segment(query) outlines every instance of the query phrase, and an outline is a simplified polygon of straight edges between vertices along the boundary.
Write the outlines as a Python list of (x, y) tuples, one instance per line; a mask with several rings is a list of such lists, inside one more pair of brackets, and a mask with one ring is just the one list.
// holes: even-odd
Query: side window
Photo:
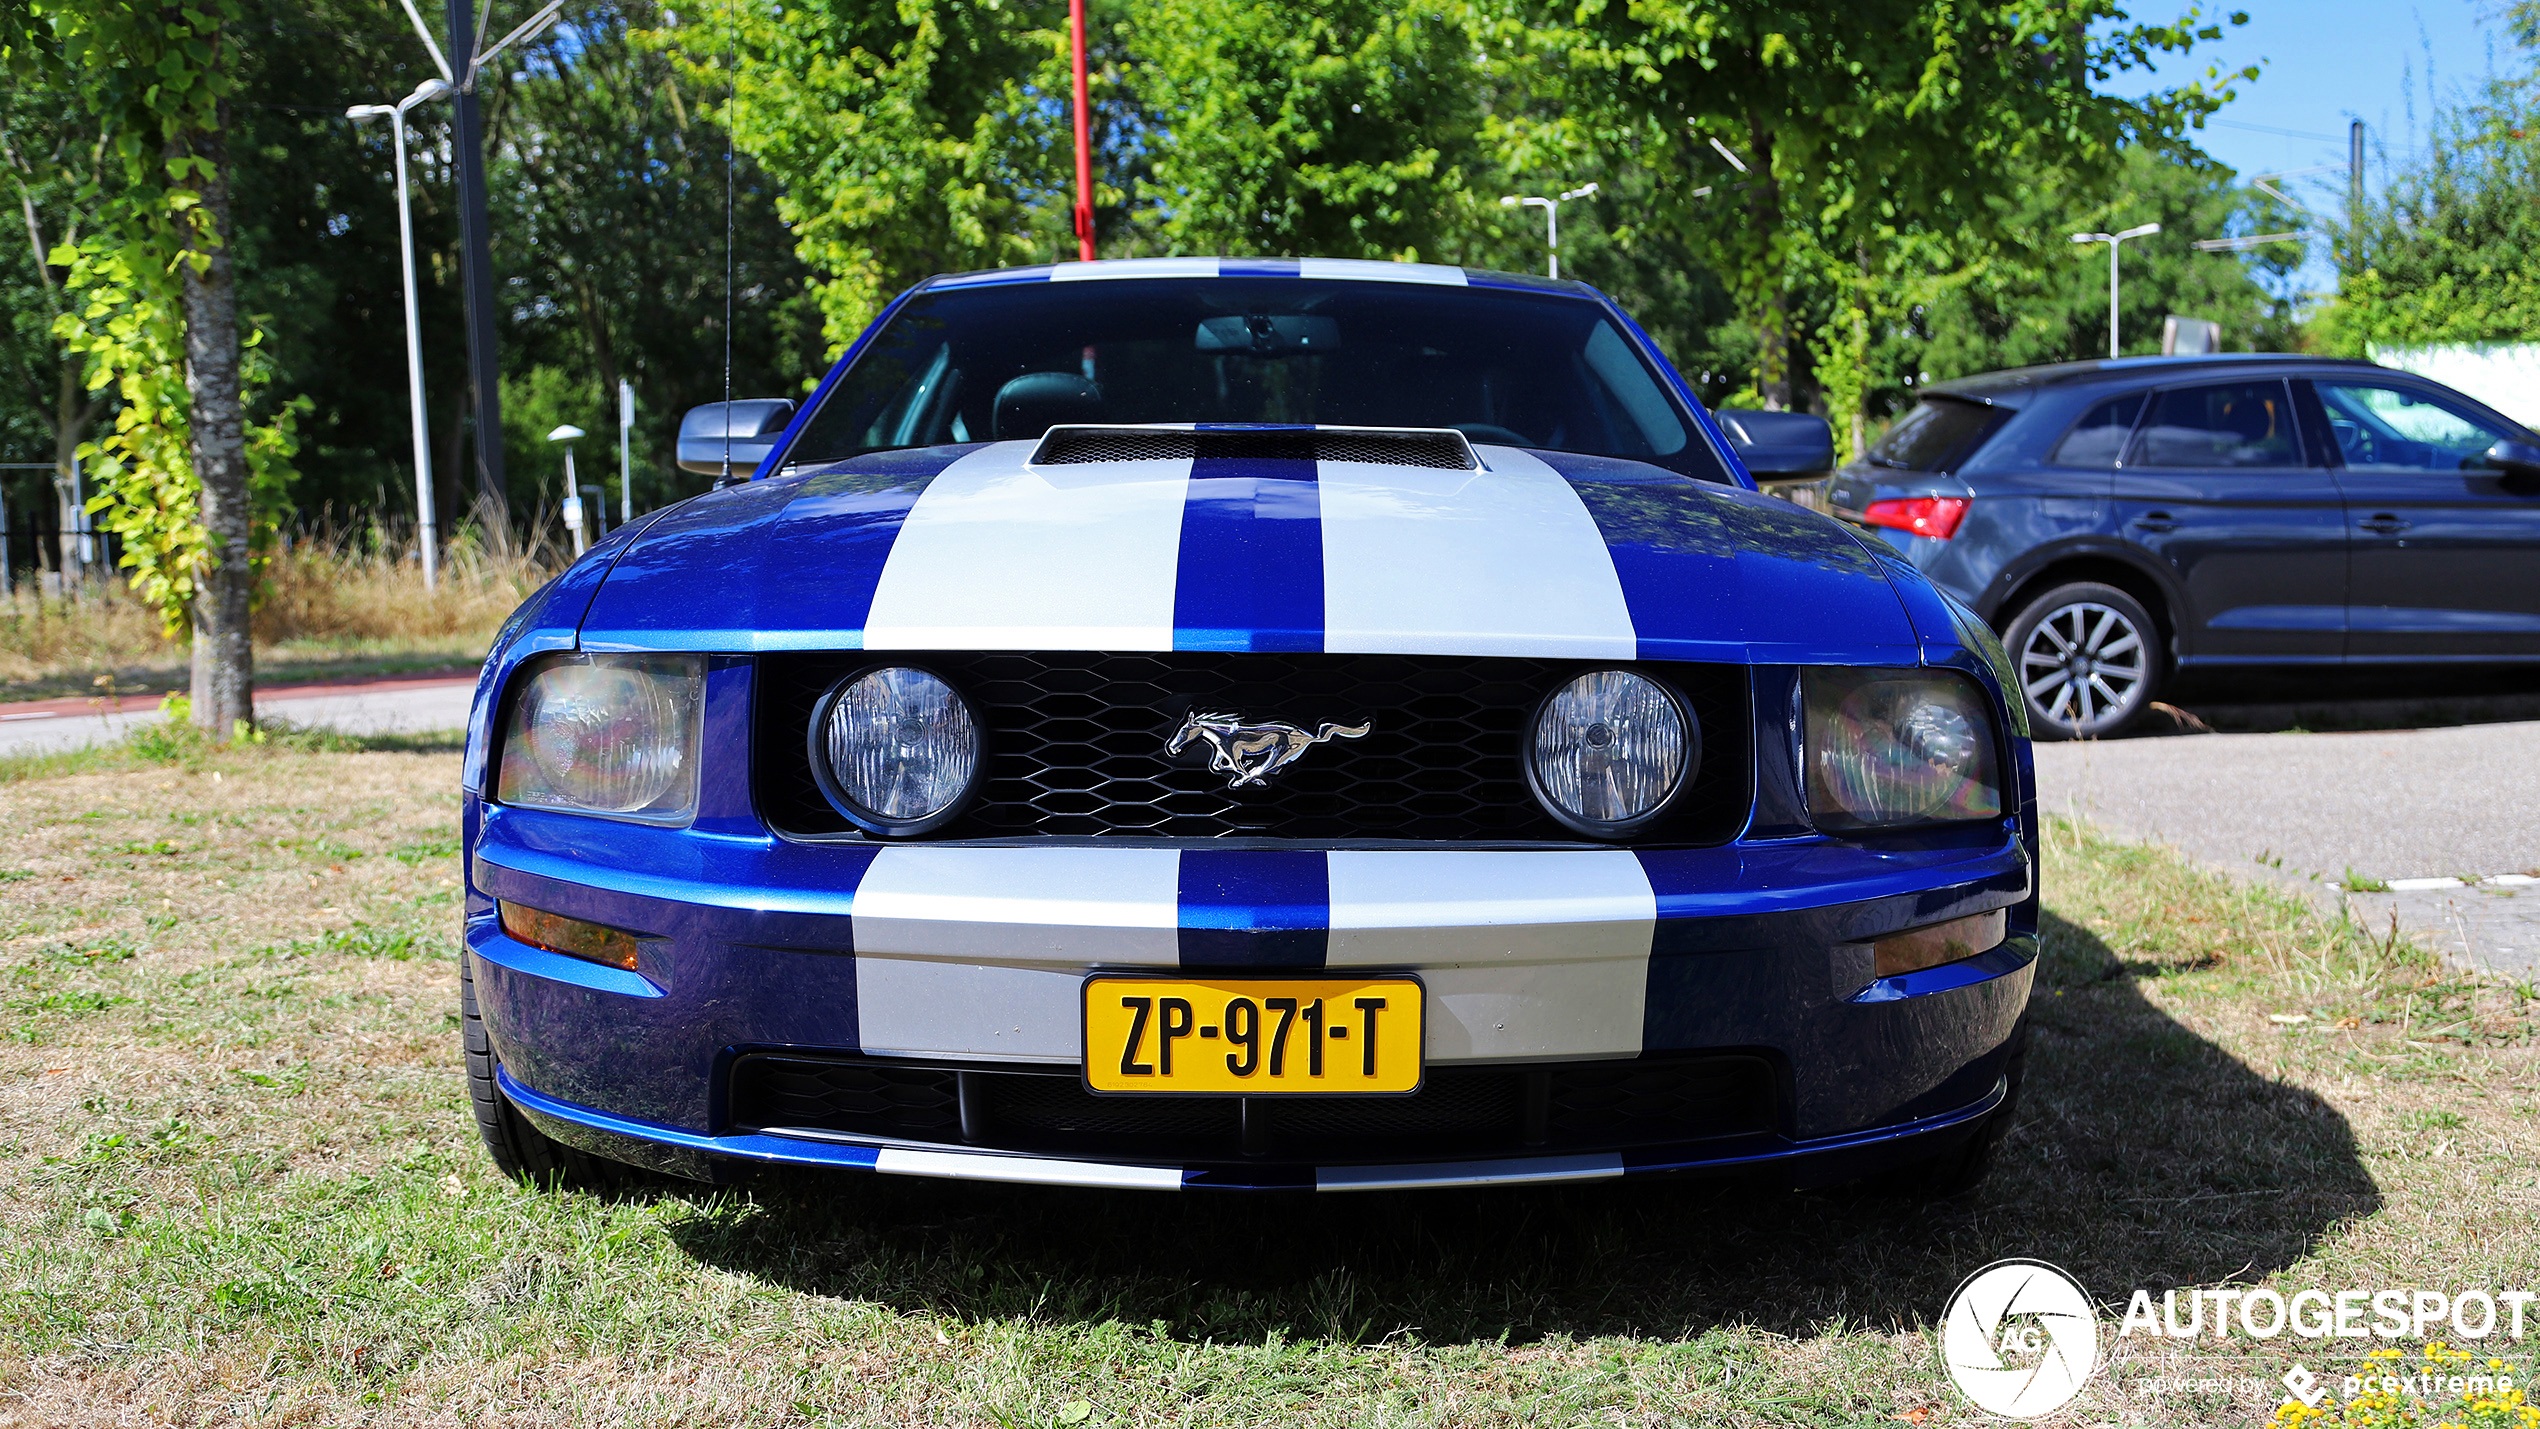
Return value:
[(2485, 468), (2485, 451), (2507, 433), (2421, 391), (2386, 385), (2321, 381), (2315, 383), (2332, 435), (2347, 466), (2357, 468), (2451, 472)]
[(2050, 458), (2054, 465), (2107, 470), (2116, 466), (2143, 406), (2146, 395), (2138, 391), (2103, 402), (2086, 414), (2061, 441)]
[(2004, 421), (2003, 415), (1984, 403), (1943, 394), (1924, 399), (1900, 419), (1872, 446), (1867, 458), (1871, 465), (1906, 470), (1949, 471), (1968, 458)]
[(2282, 381), (2253, 381), (2181, 388), (2155, 393), (2126, 463), (2133, 467), (2211, 469), (2293, 468), (2303, 464), (2287, 389)]

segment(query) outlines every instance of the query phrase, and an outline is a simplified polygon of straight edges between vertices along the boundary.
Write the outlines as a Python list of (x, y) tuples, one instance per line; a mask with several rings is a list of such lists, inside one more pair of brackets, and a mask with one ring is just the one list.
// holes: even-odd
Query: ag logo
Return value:
[(2062, 1407), (2075, 1396), (2095, 1368), (2098, 1336), (2094, 1307), (2079, 1285), (2059, 1268), (2034, 1260), (2005, 1260), (1979, 1270), (1958, 1287), (1944, 1314), (1940, 1348), (1951, 1379), (1968, 1400), (1984, 1411), (2014, 1419), (2035, 1419)]

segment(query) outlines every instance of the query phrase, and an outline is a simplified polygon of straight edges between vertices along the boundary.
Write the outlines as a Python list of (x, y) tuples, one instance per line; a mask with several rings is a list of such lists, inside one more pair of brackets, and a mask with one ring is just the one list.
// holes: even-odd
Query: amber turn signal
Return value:
[(1988, 951), (2002, 943), (2006, 935), (2007, 911), (1999, 909), (1897, 934), (1874, 942), (1875, 976), (1885, 978), (1957, 961)]
[(638, 941), (635, 935), (608, 927), (503, 901), (498, 904), (501, 929), (513, 939), (548, 950), (631, 971), (636, 969)]

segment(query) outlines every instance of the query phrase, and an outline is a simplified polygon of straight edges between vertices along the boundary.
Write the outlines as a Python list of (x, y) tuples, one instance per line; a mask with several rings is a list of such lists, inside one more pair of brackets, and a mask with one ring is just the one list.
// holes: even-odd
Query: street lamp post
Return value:
[(2110, 250), (2109, 355), (2112, 360), (2120, 356), (2119, 329), (2119, 270), (2118, 259), (2119, 245), (2126, 239), (2155, 234), (2161, 232), (2161, 225), (2155, 222), (2112, 233), (2074, 233), (2070, 241), (2079, 244), (2101, 242), (2108, 243)]
[(1590, 182), (1579, 188), (1562, 193), (1556, 198), (1514, 195), (1504, 196), (1501, 202), (1506, 207), (1536, 207), (1544, 210), (1547, 222), (1547, 241), (1549, 260), (1549, 277), (1559, 279), (1557, 212), (1558, 204), (1592, 195), (1599, 191), (1598, 183)]
[(566, 423), (555, 428), (547, 435), (548, 442), (565, 442), (564, 465), (564, 498), (561, 514), (571, 536), (574, 554), (578, 558), (586, 549), (582, 506), (584, 489), (578, 484), (575, 468), (573, 442), (585, 436), (584, 430)]
[(631, 523), (633, 516), (631, 489), (631, 432), (635, 423), (635, 393), (630, 381), (620, 379), (619, 390), (620, 474), (621, 525)]
[(421, 560), (428, 593), (437, 585), (437, 519), (430, 462), (423, 374), (421, 369), (416, 275), (405, 137), (405, 113), (412, 105), (450, 93), (450, 85), (441, 79), (426, 79), (411, 94), (397, 104), (352, 106), (346, 116), (357, 121), (384, 115), (391, 118), (399, 212), (412, 433)]

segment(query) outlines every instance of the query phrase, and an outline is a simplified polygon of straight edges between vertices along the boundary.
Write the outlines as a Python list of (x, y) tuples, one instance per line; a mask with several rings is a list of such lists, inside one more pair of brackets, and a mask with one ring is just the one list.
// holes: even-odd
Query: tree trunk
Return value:
[(186, 375), (190, 399), (191, 457), (200, 488), (200, 511), (206, 537), (205, 561), (192, 599), (192, 703), (195, 722), (220, 740), (253, 723), (250, 600), (252, 591), (251, 526), (233, 266), (228, 240), (232, 231), (225, 135), (227, 114), (224, 103), (219, 129), (194, 140), (194, 152), (211, 163), (213, 174), (201, 182), (201, 205), (211, 235), (201, 254), (209, 260), (199, 274), (190, 261), (184, 268)]
[(1792, 407), (1788, 297), (1781, 258), (1784, 243), (1778, 187), (1774, 171), (1773, 136), (1759, 118), (1749, 116), (1750, 177), (1749, 182), (1750, 261), (1757, 265), (1747, 278), (1751, 307), (1757, 330), (1757, 383), (1765, 408), (1777, 412)]

